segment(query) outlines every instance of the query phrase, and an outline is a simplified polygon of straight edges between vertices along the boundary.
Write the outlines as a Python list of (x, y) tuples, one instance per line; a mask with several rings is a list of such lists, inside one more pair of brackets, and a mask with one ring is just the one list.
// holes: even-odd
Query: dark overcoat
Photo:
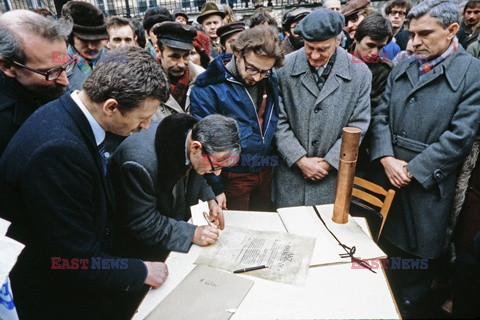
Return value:
[(170, 251), (187, 252), (191, 246), (196, 226), (186, 222), (190, 217), (190, 206), (198, 203), (198, 200), (210, 200), (216, 198), (203, 178), (192, 169), (187, 173), (188, 166), (185, 165), (185, 137), (197, 120), (191, 116), (183, 114), (176, 114), (151, 124), (149, 129), (132, 135), (120, 144), (110, 161), (109, 169), (117, 200), (118, 242), (118, 251), (123, 255), (158, 261), (163, 261)]
[[(91, 263), (92, 257), (104, 259), (117, 259), (109, 254), (111, 246), (114, 204), (108, 181), (103, 173), (101, 161), (91, 126), (81, 110), (68, 93), (38, 109), (21, 127), (11, 141), (0, 160), (0, 217), (12, 222), (7, 235), (23, 243), (25, 247), (10, 275), (16, 305), (20, 319), (109, 319), (116, 307), (106, 302), (108, 298), (121, 292), (140, 290), (146, 277), (146, 267), (140, 259), (129, 259), (125, 261), (127, 269), (104, 267), (93, 269)], [(60, 263), (65, 269), (53, 269), (52, 257), (68, 258), (69, 264)], [(87, 269), (80, 268), (78, 260), (75, 266), (72, 259), (88, 259), (91, 265)]]
[[(407, 168), (414, 177), (408, 186), (397, 191), (382, 235), (401, 249), (425, 258), (436, 258), (441, 254), (444, 247), (450, 210), (454, 196), (457, 171), (470, 151), (479, 126), (480, 116), (480, 82), (478, 75), (480, 68), (480, 62), (468, 54), (460, 46), (457, 51), (419, 80), (417, 61), (407, 61), (396, 66), (389, 75), (386, 90), (378, 107), (374, 109), (372, 124), (372, 138), (371, 149), (372, 161), (387, 156), (391, 156), (408, 162)], [(378, 172), (377, 182), (389, 188), (393, 187), (388, 182), (382, 167)]]

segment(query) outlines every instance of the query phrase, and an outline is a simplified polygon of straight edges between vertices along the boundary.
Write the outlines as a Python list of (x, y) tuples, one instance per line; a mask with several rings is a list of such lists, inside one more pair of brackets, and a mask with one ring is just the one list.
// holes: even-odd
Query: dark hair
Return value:
[(171, 14), (167, 8), (160, 6), (158, 7), (154, 7), (147, 10), (145, 14), (143, 22), (143, 26), (148, 34), (150, 30), (155, 24), (167, 21), (175, 21), (175, 17)]
[(107, 19), (106, 24), (107, 30), (113, 26), (130, 26), (133, 32), (135, 33), (135, 28), (132, 22), (129, 20), (123, 17), (118, 16), (114, 16)]
[(229, 157), (238, 157), (241, 151), (240, 140), (237, 124), (235, 120), (218, 114), (213, 114), (204, 118), (195, 124), (192, 129), (192, 140), (198, 141), (202, 144), (203, 152), (210, 155), (214, 155), (215, 153), (227, 151)]
[(45, 17), (54, 17), (53, 13), (48, 9), (46, 8), (35, 8), (37, 9), (32, 9), (32, 11)]
[(134, 18), (131, 18), (130, 20), (134, 26), (135, 34), (137, 37), (137, 41), (138, 45), (142, 48), (145, 48), (146, 44), (146, 41), (145, 30), (143, 27), (142, 23), (138, 20)]
[(281, 47), (280, 42), (276, 28), (269, 26), (259, 26), (240, 32), (239, 37), (231, 43), (231, 47), (234, 52), (239, 52), (243, 57), (247, 52), (251, 51), (255, 54), (261, 56), (267, 56), (275, 59), (274, 67), (281, 67), (284, 63), (284, 53)]
[(101, 103), (111, 98), (116, 99), (119, 105), (120, 111), (125, 112), (137, 108), (141, 102), (150, 97), (165, 102), (169, 96), (169, 82), (167, 77), (163, 71), (161, 65), (144, 49), (134, 46), (128, 46), (111, 50), (103, 56), (83, 85), (83, 89), (90, 100), (97, 103)]
[(376, 41), (380, 41), (388, 37), (387, 43), (390, 42), (393, 36), (393, 32), (391, 24), (389, 20), (384, 17), (381, 13), (377, 12), (369, 15), (359, 24), (355, 33), (354, 38), (359, 43), (364, 37), (369, 36), (372, 40)]
[(406, 13), (408, 16), (408, 14), (411, 9), (411, 3), (407, 0), (390, 0), (386, 5), (385, 10), (385, 14), (388, 15), (391, 13), (393, 8), (396, 7), (401, 7), (406, 9)]
[(477, 8), (475, 7), (480, 6), (480, 0), (469, 0), (465, 5), (463, 12), (464, 15), (466, 11), (466, 9), (471, 8)]
[(266, 10), (264, 8), (260, 8), (256, 10), (256, 11), (250, 19), (250, 26), (248, 27), (252, 28), (256, 26), (262, 25), (266, 23), (270, 26), (277, 28), (277, 23), (270, 13)]

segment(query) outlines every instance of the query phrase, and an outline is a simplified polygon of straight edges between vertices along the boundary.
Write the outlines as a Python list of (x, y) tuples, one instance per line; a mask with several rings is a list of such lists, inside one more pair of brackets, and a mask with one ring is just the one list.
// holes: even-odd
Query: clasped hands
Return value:
[(380, 158), (380, 162), (384, 168), (386, 175), (390, 182), (394, 187), (399, 188), (406, 187), (410, 183), (413, 178), (406, 167), (408, 163), (402, 160), (397, 159), (391, 156)]
[(308, 157), (304, 156), (297, 161), (296, 164), (299, 167), (303, 174), (304, 179), (313, 181), (317, 181), (321, 180), (327, 176), (329, 171), (333, 167), (329, 163), (324, 160), (324, 158), (318, 157)]

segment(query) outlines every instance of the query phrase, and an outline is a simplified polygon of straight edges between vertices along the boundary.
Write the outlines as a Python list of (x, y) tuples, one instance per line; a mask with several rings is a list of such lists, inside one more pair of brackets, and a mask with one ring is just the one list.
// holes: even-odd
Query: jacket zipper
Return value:
[(229, 79), (231, 78), (227, 78), (225, 79), (231, 82), (236, 83), (242, 86), (246, 92), (252, 103), (253, 108), (255, 112), (258, 126), (259, 127), (262, 138), (262, 142), (265, 143), (265, 135), (267, 130), (272, 116), (273, 110), (273, 108), (271, 109), (265, 132), (264, 133), (260, 125), (260, 123), (258, 118), (258, 114), (254, 103), (248, 91), (244, 86), (243, 84), (235, 80)]

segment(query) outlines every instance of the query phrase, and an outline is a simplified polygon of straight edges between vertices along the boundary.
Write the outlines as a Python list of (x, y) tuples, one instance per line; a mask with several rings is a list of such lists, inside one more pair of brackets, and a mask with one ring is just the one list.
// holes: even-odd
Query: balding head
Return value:
[(34, 19), (39, 15), (31, 11), (21, 9), (19, 10), (15, 10), (9, 11), (1, 15), (0, 16), (0, 26), (4, 26), (7, 27), (13, 31), (15, 31), (17, 26), (21, 25), (22, 22), (26, 19)]

